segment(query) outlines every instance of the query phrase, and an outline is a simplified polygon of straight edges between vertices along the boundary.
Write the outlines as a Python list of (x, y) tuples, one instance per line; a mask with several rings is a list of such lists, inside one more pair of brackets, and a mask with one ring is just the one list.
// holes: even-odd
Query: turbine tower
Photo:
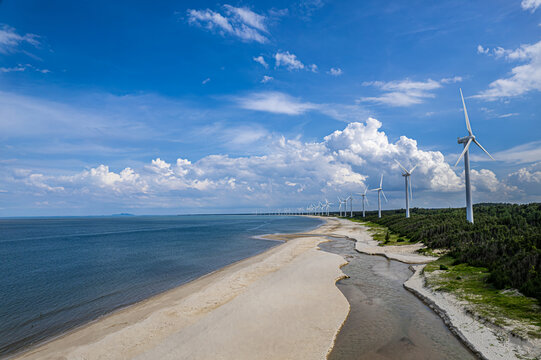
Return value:
[(469, 150), (469, 145), (473, 142), (479, 147), (493, 160), (495, 159), (484, 148), (476, 139), (472, 131), (469, 120), (466, 107), (461, 88), (460, 92), (463, 105), (465, 119), (467, 128), (469, 135), (458, 139), (458, 144), (464, 144), (464, 149), (457, 161), (455, 165), (455, 168), (464, 156), (465, 179), (466, 191), (466, 204), (467, 220), (472, 223), (474, 222), (473, 215), (473, 205), (471, 191), (470, 173)]
[(404, 166), (402, 166), (395, 158), (395, 162), (401, 167), (404, 172), (402, 175), (405, 179), (405, 184), (406, 206), (406, 218), (410, 218), (409, 202), (411, 198), (412, 201), (412, 195), (411, 180), (410, 178), (411, 174), (417, 166), (416, 164), (411, 170), (408, 171)]
[(352, 204), (353, 198), (351, 194), (344, 200), (345, 204), (345, 212), (344, 214), (347, 218), (347, 202), (350, 201), (350, 217), (353, 217), (353, 206)]
[(364, 193), (356, 193), (360, 195), (361, 195), (362, 199), (362, 207), (363, 219), (365, 216), (365, 200), (368, 205), (368, 201), (366, 197), (366, 196), (368, 189), (368, 187), (366, 187)]
[(379, 188), (373, 189), (370, 191), (378, 191), (378, 217), (381, 218), (381, 198), (380, 194), (383, 194), (384, 197), (386, 202), (388, 202), (388, 201), (383, 191), (382, 187), (383, 173), (381, 176)]

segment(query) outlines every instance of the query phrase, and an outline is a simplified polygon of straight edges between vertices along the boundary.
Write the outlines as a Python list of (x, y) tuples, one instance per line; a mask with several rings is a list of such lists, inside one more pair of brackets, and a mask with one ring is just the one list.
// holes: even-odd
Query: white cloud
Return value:
[(316, 111), (337, 120), (347, 122), (356, 121), (362, 118), (366, 118), (368, 114), (366, 110), (358, 105), (350, 105), (326, 103), (317, 103), (307, 102), (284, 93), (278, 92), (256, 92), (242, 97), (238, 97), (234, 99), (241, 108), (253, 110), (280, 114), (293, 115), (300, 115), (310, 111)]
[(0, 72), (4, 73), (15, 72), (22, 72), (26, 70), (26, 67), (20, 64), (16, 66), (8, 68), (4, 67), (0, 67)]
[(482, 45), (478, 45), (477, 48), (477, 53), (482, 54), (488, 54), (490, 49), (488, 48), (484, 48)]
[(258, 14), (247, 8), (239, 8), (228, 5), (224, 5), (224, 15), (209, 9), (201, 10), (190, 9), (187, 11), (188, 19), (188, 23), (201, 26), (213, 31), (216, 31), (222, 35), (228, 34), (239, 38), (245, 41), (253, 41), (263, 43), (268, 41), (266, 35), (268, 32), (266, 25), (266, 17), (262, 15)]
[(532, 91), (541, 91), (541, 41), (537, 42), (539, 43), (523, 45), (514, 50), (510, 50), (499, 47), (493, 49), (490, 54), (498, 58), (502, 57), (509, 61), (515, 61), (524, 63), (513, 68), (512, 67), (510, 76), (496, 80), (490, 84), (488, 89), (474, 96), (480, 98), (492, 101), (502, 98), (519, 96)]
[[(541, 141), (535, 141), (512, 147), (512, 148), (492, 154), (496, 160), (516, 164), (521, 164), (533, 162), (541, 160)], [(482, 159), (475, 156), (471, 159)], [(483, 157), (483, 160), (486, 160), (486, 157)]]
[(449, 84), (453, 83), (462, 82), (463, 80), (464, 79), (460, 76), (455, 76), (451, 78), (444, 78), (439, 81), (443, 84)]
[(316, 64), (311, 64), (309, 67), (310, 70), (315, 73), (316, 72), (318, 71), (318, 68)]
[[(27, 191), (44, 197), (48, 201), (60, 198), (66, 201), (76, 201), (78, 195), (83, 196), (89, 202), (127, 204), (137, 206), (177, 207), (179, 203), (200, 208), (211, 206), (232, 207), (253, 206), (254, 201), (260, 206), (278, 206), (294, 202), (298, 206), (323, 197), (333, 198), (340, 193), (359, 191), (366, 185), (375, 186), (379, 181), (380, 174), (384, 173), (384, 188), (396, 206), (402, 206), (403, 180), (394, 158), (409, 167), (418, 164), (412, 179), (415, 192), (441, 193), (455, 193), (463, 191), (463, 181), (445, 160), (442, 152), (421, 150), (414, 139), (402, 136), (393, 144), (381, 129), (382, 123), (369, 117), (365, 122), (350, 123), (342, 130), (335, 131), (319, 142), (307, 142), (276, 137), (266, 146), (266, 151), (258, 155), (235, 157), (224, 155), (208, 155), (194, 162), (181, 157), (172, 163), (157, 157), (138, 170), (128, 167), (115, 172), (105, 164), (70, 175), (52, 176), (26, 170), (19, 170), (12, 173), (11, 181), (18, 191)], [(495, 192), (513, 193), (517, 188), (499, 181), (492, 171), (481, 169), (472, 171), (472, 179), (478, 201)], [(258, 129), (247, 129), (241, 136), (248, 136), (239, 145), (253, 143), (266, 134), (260, 134)], [(400, 195), (393, 198), (393, 191)], [(533, 173), (535, 178), (540, 175)]]
[(254, 93), (248, 96), (236, 99), (241, 108), (252, 110), (262, 111), (280, 114), (294, 115), (298, 115), (317, 108), (317, 105), (307, 102), (303, 102), (286, 94), (278, 92), (264, 92), (260, 93)]
[(45, 74), (50, 73), (50, 70), (46, 69), (41, 69), (37, 68), (30, 64), (18, 64), (17, 66), (9, 67), (0, 67), (0, 72), (2, 73), (19, 72), (23, 72), (29, 69)]
[(341, 68), (331, 68), (328, 73), (334, 76), (338, 76), (342, 75), (343, 72)]
[(40, 46), (37, 35), (28, 33), (24, 35), (18, 34), (15, 29), (7, 25), (2, 25), (0, 28), (0, 53), (5, 54), (11, 53), (17, 50), (19, 46), (26, 43), (34, 47)]
[(272, 77), (265, 75), (264, 75), (261, 81), (261, 83), (266, 83), (274, 79), (272, 78), (274, 77)]
[(443, 84), (458, 82), (462, 81), (461, 77), (457, 76), (452, 78), (445, 78), (438, 81), (430, 79), (423, 81), (413, 81), (408, 79), (400, 81), (382, 82), (383, 81), (364, 82), (363, 86), (374, 86), (386, 92), (378, 97), (363, 97), (358, 100), (362, 102), (370, 102), (399, 107), (405, 107), (424, 102), (426, 98), (432, 98), (435, 96), (431, 91), (441, 88)]
[(524, 10), (529, 10), (533, 13), (540, 5), (541, 7), (541, 0), (522, 0), (521, 5)]
[(259, 57), (254, 57), (253, 60), (257, 62), (266, 68), (268, 68), (268, 65), (263, 57), (264, 56), (257, 56)]
[(527, 198), (527, 201), (535, 201), (537, 199), (532, 197), (537, 196), (538, 202), (541, 195), (541, 161), (533, 164), (526, 167), (520, 169), (508, 175), (508, 179), (509, 183), (515, 186), (526, 194)]
[(208, 83), (208, 81), (209, 83), (211, 79), (209, 78), (207, 78), (203, 80), (202, 83), (204, 85)]
[(285, 52), (281, 52), (279, 51), (274, 55), (275, 59), (276, 67), (284, 66), (285, 67), (289, 70), (296, 70), (303, 69), (306, 67), (305, 66), (302, 62), (297, 59), (296, 55), (292, 54), (287, 51)]

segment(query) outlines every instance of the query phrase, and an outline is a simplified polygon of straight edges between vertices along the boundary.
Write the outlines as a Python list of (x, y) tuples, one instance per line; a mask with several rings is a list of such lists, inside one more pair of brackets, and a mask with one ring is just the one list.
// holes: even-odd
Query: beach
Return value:
[(344, 276), (340, 268), (346, 261), (340, 256), (318, 250), (318, 244), (326, 239), (319, 235), (333, 233), (339, 226), (338, 220), (328, 218), (327, 223), (306, 234), (271, 236), (286, 241), (282, 244), (253, 257), (238, 262), (191, 282), (106, 316), (19, 355), (16, 359), (157, 359), (175, 359), (186, 358), (211, 359), (267, 358), (324, 359), (332, 347), (335, 337), (348, 314), (349, 304), (334, 283)]

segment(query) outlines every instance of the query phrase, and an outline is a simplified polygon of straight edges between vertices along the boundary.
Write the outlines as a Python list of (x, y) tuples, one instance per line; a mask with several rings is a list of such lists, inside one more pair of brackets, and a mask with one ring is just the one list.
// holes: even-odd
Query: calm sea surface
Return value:
[(78, 218), (0, 219), (0, 358), (32, 345), (120, 308), (182, 284), (242, 259), (252, 256), (278, 244), (277, 242), (251, 238), (261, 234), (301, 232), (317, 227), (322, 221), (305, 217), (208, 215), (202, 216), (165, 216)]

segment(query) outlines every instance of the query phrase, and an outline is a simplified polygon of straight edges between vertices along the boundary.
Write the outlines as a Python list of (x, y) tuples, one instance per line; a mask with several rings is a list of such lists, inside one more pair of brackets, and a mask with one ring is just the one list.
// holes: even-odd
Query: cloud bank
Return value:
[[(12, 171), (5, 181), (19, 192), (49, 197), (64, 202), (83, 196), (90, 202), (115, 202), (130, 207), (146, 207), (159, 206), (163, 208), (183, 206), (193, 208), (275, 207), (292, 205), (305, 206), (310, 202), (325, 197), (332, 199), (339, 194), (362, 191), (365, 186), (374, 187), (379, 180), (380, 174), (384, 173), (384, 187), (397, 207), (401, 205), (403, 180), (394, 159), (398, 160), (406, 166), (418, 165), (413, 176), (414, 191), (440, 194), (462, 192), (463, 180), (447, 162), (440, 151), (426, 151), (419, 149), (416, 140), (403, 136), (393, 143), (381, 129), (383, 123), (373, 118), (369, 118), (364, 122), (352, 122), (342, 130), (334, 131), (319, 142), (303, 142), (299, 140), (277, 137), (270, 143), (266, 152), (259, 155), (239, 157), (224, 155), (208, 155), (194, 162), (181, 157), (172, 162), (157, 158), (137, 169), (129, 167), (116, 171), (104, 164), (73, 174), (57, 176), (21, 169)], [(486, 169), (472, 170), (473, 185), (476, 189), (476, 199), (482, 198), (483, 194), (499, 194), (504, 197), (517, 191), (516, 185), (501, 182), (492, 171)], [(538, 168), (525, 170), (512, 176), (515, 182), (539, 181)], [(393, 198), (393, 190), (401, 194)]]

